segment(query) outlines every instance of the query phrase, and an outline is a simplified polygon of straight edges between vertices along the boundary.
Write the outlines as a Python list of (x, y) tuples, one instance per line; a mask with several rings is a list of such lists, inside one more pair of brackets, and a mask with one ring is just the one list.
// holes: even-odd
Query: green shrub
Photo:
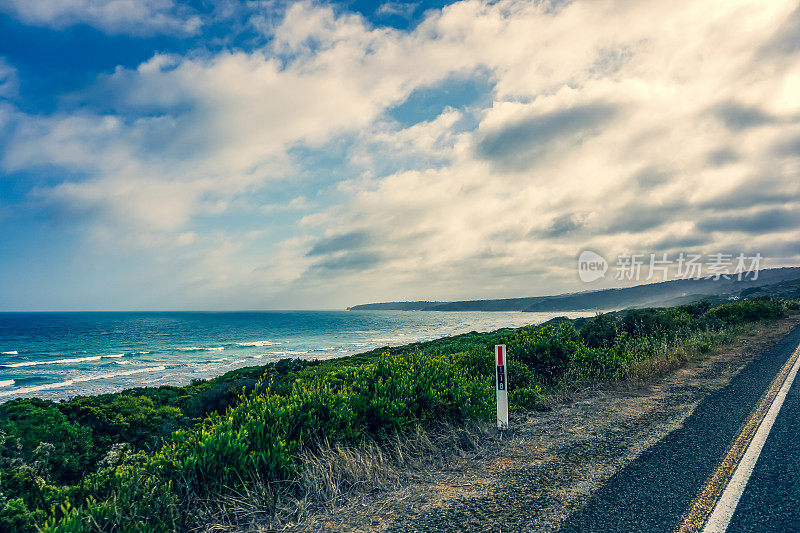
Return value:
[[(136, 494), (142, 492), (130, 484), (144, 485), (142, 479), (162, 477), (194, 497), (210, 497), (256, 480), (275, 482), (291, 478), (296, 472), (299, 450), (320, 442), (354, 442), (367, 435), (377, 436), (404, 431), (420, 424), (467, 418), (491, 418), (494, 406), (492, 386), (488, 376), (469, 376), (465, 368), (457, 366), (458, 356), (428, 357), (416, 352), (405, 356), (385, 354), (370, 364), (346, 366), (324, 374), (313, 372), (296, 379), (289, 394), (282, 395), (258, 388), (251, 393), (242, 395), (238, 403), (224, 414), (212, 413), (196, 429), (174, 431), (170, 441), (156, 455), (137, 470), (129, 469), (100, 488), (96, 482), (95, 493), (112, 494), (115, 501), (120, 501), (119, 494)], [(109, 510), (96, 501), (88, 500), (80, 512), (108, 520)], [(131, 524), (130, 515), (115, 516), (124, 524)], [(75, 521), (73, 510), (66, 521)]]
[(767, 297), (749, 300), (727, 303), (709, 310), (709, 314), (725, 322), (736, 324), (749, 321), (778, 318), (785, 314), (785, 310), (781, 301)]
[(543, 405), (544, 397), (541, 387), (536, 384), (532, 387), (517, 388), (509, 393), (509, 402), (512, 408), (529, 409), (535, 409), (539, 408)]
[[(8, 459), (16, 458), (26, 465), (38, 461), (39, 465), (37, 474), (46, 474), (59, 483), (69, 483), (78, 480), (87, 468), (93, 468), (101, 454), (96, 450), (92, 429), (69, 420), (53, 402), (36, 399), (11, 400), (3, 405), (0, 414), (0, 430), (4, 435), (0, 454)], [(45, 457), (35, 457), (35, 452), (43, 442), (53, 445)]]
[(697, 341), (696, 346), (699, 353), (706, 353), (710, 352), (712, 345), (711, 339), (705, 339)]
[(608, 313), (600, 314), (586, 321), (581, 329), (581, 336), (586, 344), (590, 347), (597, 348), (606, 348), (612, 345), (620, 329), (620, 325), (615, 315)]
[(138, 448), (148, 444), (158, 443), (159, 438), (167, 435), (170, 431), (160, 431), (167, 421), (179, 421), (183, 416), (183, 412), (178, 407), (166, 405), (158, 405), (149, 397), (124, 394), (109, 395), (97, 397), (80, 397), (60, 405), (60, 411), (74, 423), (91, 429), (97, 444), (105, 450), (115, 441), (127, 442)]
[(707, 301), (674, 308), (619, 311), (575, 322), (558, 320), (549, 325), (467, 334), (321, 362), (282, 361), (265, 366), (240, 369), (209, 381), (196, 381), (185, 387), (138, 388), (116, 394), (74, 399), (57, 403), (38, 400), (16, 400), (0, 405), (0, 531), (34, 531), (38, 525), (46, 531), (172, 531), (202, 528), (202, 519), (193, 513), (199, 501), (209, 501), (239, 493), (250, 483), (280, 484), (297, 476), (300, 453), (324, 442), (350, 444), (400, 434), (420, 426), (470, 419), (492, 420), (495, 415), (493, 345), (507, 344), (509, 398), (512, 409), (538, 409), (546, 405), (546, 395), (586, 381), (623, 380), (659, 358), (676, 353), (707, 352), (741, 323), (777, 318), (800, 305), (764, 297), (713, 306)]
[(173, 479), (185, 481), (188, 485), (186, 489), (201, 495), (218, 493), (224, 488), (251, 481), (253, 472), (273, 480), (284, 479), (293, 472), (293, 455), (297, 452), (296, 443), (286, 442), (292, 421), (285, 403), (281, 397), (269, 393), (263, 394), (253, 393), (223, 415), (213, 413), (196, 429), (175, 431), (171, 440), (157, 455), (157, 460)]
[(581, 357), (581, 353), (587, 349), (578, 332), (571, 323), (564, 323), (556, 327), (548, 326), (540, 329), (520, 331), (514, 338), (513, 343), (508, 347), (510, 359), (515, 358), (520, 362), (526, 365), (543, 379), (547, 384), (554, 384), (566, 373), (574, 359)]
[[(507, 385), (509, 392), (513, 392), (516, 388), (525, 388), (533, 386), (537, 386), (541, 388), (541, 378), (526, 364), (515, 357), (509, 357), (506, 362), (507, 366)], [(491, 373), (494, 374), (494, 368), (492, 368)]]
[(36, 525), (43, 522), (46, 515), (45, 510), (39, 509), (29, 510), (22, 498), (14, 498), (6, 501), (0, 501), (0, 531), (8, 533), (35, 533), (37, 529)]

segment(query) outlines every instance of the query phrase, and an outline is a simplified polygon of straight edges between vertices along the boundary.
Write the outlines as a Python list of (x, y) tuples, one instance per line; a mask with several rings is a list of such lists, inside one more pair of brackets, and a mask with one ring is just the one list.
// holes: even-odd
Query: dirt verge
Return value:
[(800, 322), (800, 317), (792, 316), (776, 323), (755, 327), (751, 334), (720, 350), (714, 350), (704, 360), (690, 363), (645, 386), (586, 390), (575, 393), (571, 399), (546, 412), (512, 412), (511, 429), (501, 440), (493, 439), (478, 454), (453, 460), (423, 473), (405, 476), (397, 489), (353, 492), (343, 503), (320, 505), (298, 523), (282, 524), (281, 531), (340, 531), (363, 532), (386, 531), (556, 531), (567, 516), (581, 507), (588, 495), (616, 472), (627, 465), (645, 450), (679, 427), (708, 394), (726, 385), (732, 377), (754, 357), (773, 345)]

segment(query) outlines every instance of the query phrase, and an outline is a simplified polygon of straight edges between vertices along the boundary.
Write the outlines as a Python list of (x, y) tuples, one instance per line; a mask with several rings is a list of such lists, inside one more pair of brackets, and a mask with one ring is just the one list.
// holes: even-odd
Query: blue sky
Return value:
[(762, 253), (765, 266), (797, 265), (800, 181), (800, 11), (793, 2), (694, 1), (490, 2), (337, 2), (121, 0), (0, 0), (0, 310), (334, 308), (378, 300), (490, 298), (553, 293), (614, 285), (612, 278), (589, 287), (579, 282), (574, 262), (582, 249), (596, 250), (610, 259), (622, 253)]

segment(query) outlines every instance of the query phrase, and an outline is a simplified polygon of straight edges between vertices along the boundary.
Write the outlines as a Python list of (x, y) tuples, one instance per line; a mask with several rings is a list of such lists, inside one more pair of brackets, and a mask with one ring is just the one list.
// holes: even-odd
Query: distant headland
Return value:
[(755, 294), (763, 288), (770, 287), (769, 293), (797, 290), (800, 285), (800, 266), (760, 270), (757, 276), (748, 276), (739, 281), (735, 275), (730, 279), (682, 279), (639, 285), (631, 287), (579, 292), (547, 296), (495, 299), (454, 301), (415, 301), (372, 303), (352, 306), (347, 309), (357, 311), (370, 310), (433, 311), (515, 311), (538, 312), (620, 309), (638, 307), (679, 305), (711, 297), (726, 298)]

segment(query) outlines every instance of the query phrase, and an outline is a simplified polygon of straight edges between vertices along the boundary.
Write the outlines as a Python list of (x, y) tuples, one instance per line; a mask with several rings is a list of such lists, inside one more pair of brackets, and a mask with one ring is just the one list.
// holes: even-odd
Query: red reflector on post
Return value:
[(508, 378), (505, 361), (505, 355), (506, 345), (495, 345), (495, 357), (496, 361), (495, 372), (495, 383), (497, 402), (497, 424), (498, 430), (502, 431), (508, 428)]

